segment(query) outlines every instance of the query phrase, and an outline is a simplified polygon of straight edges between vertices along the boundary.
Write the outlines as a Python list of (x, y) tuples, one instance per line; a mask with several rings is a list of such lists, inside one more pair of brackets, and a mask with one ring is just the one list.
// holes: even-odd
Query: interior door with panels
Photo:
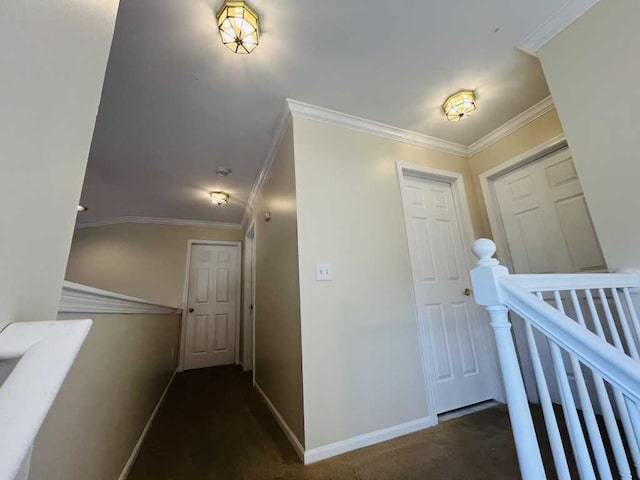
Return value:
[(494, 181), (495, 192), (513, 266), (513, 273), (580, 273), (606, 270), (606, 265), (569, 150), (565, 149), (504, 175)]
[(188, 309), (184, 360), (186, 369), (200, 368), (234, 363), (235, 359), (237, 310), (239, 301), (237, 288), (239, 280), (238, 263), (238, 250), (236, 246), (216, 245), (193, 245), (191, 251), (187, 305)]
[(459, 215), (449, 183), (404, 175), (404, 200), (412, 268), (419, 312), (422, 339), (427, 351), (427, 361), (431, 362), (437, 414), (484, 401), (492, 398), (492, 375), (489, 365), (489, 356), (483, 341), (483, 328), (468, 288), (470, 284)]

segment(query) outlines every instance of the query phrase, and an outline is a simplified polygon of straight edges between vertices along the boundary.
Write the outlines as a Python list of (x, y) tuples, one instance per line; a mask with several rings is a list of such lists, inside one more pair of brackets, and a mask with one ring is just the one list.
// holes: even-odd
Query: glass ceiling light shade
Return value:
[(229, 194), (225, 192), (221, 191), (215, 191), (210, 193), (211, 202), (216, 205), (220, 206), (228, 203), (229, 199)]
[(247, 54), (252, 52), (258, 44), (259, 40), (259, 22), (258, 15), (243, 1), (231, 1), (227, 0), (220, 9), (217, 16), (219, 29), (222, 41), (225, 46), (235, 53)]
[(477, 109), (475, 102), (476, 99), (474, 91), (460, 91), (450, 96), (443, 105), (443, 109), (446, 116), (449, 121), (458, 121), (468, 116)]

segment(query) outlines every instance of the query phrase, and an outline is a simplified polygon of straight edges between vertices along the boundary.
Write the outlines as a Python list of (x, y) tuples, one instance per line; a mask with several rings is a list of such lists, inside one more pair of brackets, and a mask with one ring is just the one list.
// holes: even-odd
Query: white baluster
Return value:
[[(587, 430), (596, 461), (597, 468), (601, 478), (605, 480), (612, 480), (612, 476), (606, 453), (591, 401), (583, 375), (581, 367), (575, 355), (569, 354), (569, 358), (575, 381), (578, 392), (578, 396), (582, 410)], [(565, 311), (559, 291), (555, 290), (554, 293), (556, 308), (564, 315)], [(587, 451), (586, 456), (589, 461), (589, 465), (592, 465)], [(580, 429), (581, 434), (583, 429)]]
[(571, 477), (567, 461), (552, 402), (550, 396), (543, 368), (532, 328), (529, 322), (524, 321), (528, 346), (533, 365), (534, 373), (544, 417), (544, 419), (555, 464), (559, 480), (570, 480)]
[(472, 250), (479, 259), (477, 266), (471, 273), (476, 302), (481, 305), (485, 306), (491, 318), (491, 325), (494, 332), (503, 379), (506, 391), (508, 406), (518, 457), (521, 474), (524, 480), (541, 480), (546, 478), (538, 443), (515, 348), (511, 334), (511, 325), (508, 318), (508, 309), (501, 300), (500, 288), (498, 281), (499, 277), (508, 275), (508, 270), (492, 258), (496, 250), (495, 244), (490, 239), (479, 239), (474, 244)]
[[(561, 399), (561, 403), (576, 463), (582, 480), (595, 480), (595, 473), (590, 458), (586, 442), (569, 382), (560, 347), (555, 343), (551, 339), (547, 338), (553, 363)], [(542, 293), (538, 292), (537, 295), (540, 300), (543, 301)]]
[(625, 399), (629, 413), (630, 418), (632, 423), (637, 442), (640, 443), (640, 411), (638, 408), (637, 404), (627, 397), (625, 395)]
[(614, 301), (615, 306), (620, 320), (620, 323), (627, 346), (631, 357), (637, 360), (639, 357), (638, 349), (634, 338), (626, 315), (619, 296), (617, 289), (613, 288), (611, 290)]
[(624, 288), (623, 291), (624, 297), (630, 313), (632, 322), (634, 328), (636, 340), (640, 341), (640, 324), (636, 310), (634, 304), (631, 299), (630, 293), (638, 293), (634, 291), (639, 289), (635, 289), (633, 292), (628, 288)]
[[(591, 371), (597, 396), (602, 412), (606, 427), (612, 447), (613, 452), (620, 478), (626, 480), (632, 478), (630, 467), (625, 454), (625, 451), (621, 436), (612, 406), (603, 379), (595, 371)], [(580, 325), (586, 328), (586, 324), (580, 303), (575, 290), (571, 290), (570, 294), (572, 302), (576, 315), (576, 319)]]
[[(625, 399), (619, 389), (612, 385), (613, 394), (623, 428), (631, 454), (636, 473), (640, 476), (640, 450)], [(591, 291), (588, 288), (585, 292), (587, 302), (597, 335), (606, 342), (606, 335), (602, 326), (601, 320), (596, 308)], [(615, 347), (621, 349), (621, 345), (619, 337), (617, 344), (614, 339)]]

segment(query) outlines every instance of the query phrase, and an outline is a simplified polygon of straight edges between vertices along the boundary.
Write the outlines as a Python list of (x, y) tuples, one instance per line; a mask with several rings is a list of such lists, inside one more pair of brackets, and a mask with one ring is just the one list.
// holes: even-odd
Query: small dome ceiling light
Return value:
[(459, 91), (448, 98), (443, 106), (444, 113), (449, 121), (458, 121), (468, 116), (476, 110), (476, 97), (474, 91)]
[(216, 175), (222, 177), (228, 176), (232, 171), (231, 169), (223, 167), (220, 167), (216, 169)]
[(226, 0), (217, 15), (219, 29), (222, 41), (225, 46), (235, 53), (247, 54), (252, 52), (258, 44), (259, 40), (259, 21), (257, 13), (252, 9), (243, 1), (234, 1)]
[(216, 205), (219, 206), (223, 205), (228, 203), (229, 199), (229, 195), (227, 192), (219, 191), (215, 191), (210, 193), (211, 202)]
[(88, 208), (82, 205), (78, 205), (77, 208), (77, 212), (84, 212), (88, 210)]

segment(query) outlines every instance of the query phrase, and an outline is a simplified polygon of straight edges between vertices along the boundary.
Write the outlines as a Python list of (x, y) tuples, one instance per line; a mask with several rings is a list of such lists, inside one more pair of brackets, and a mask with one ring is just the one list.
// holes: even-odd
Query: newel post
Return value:
[(490, 316), (497, 347), (499, 361), (507, 398), (509, 412), (522, 478), (526, 480), (540, 480), (546, 478), (523, 380), (511, 332), (511, 326), (508, 316), (509, 308), (504, 304), (499, 278), (509, 275), (508, 269), (500, 264), (493, 256), (496, 251), (495, 243), (488, 239), (478, 239), (473, 243), (472, 251), (478, 258), (477, 267), (470, 272), (476, 302), (485, 307)]

